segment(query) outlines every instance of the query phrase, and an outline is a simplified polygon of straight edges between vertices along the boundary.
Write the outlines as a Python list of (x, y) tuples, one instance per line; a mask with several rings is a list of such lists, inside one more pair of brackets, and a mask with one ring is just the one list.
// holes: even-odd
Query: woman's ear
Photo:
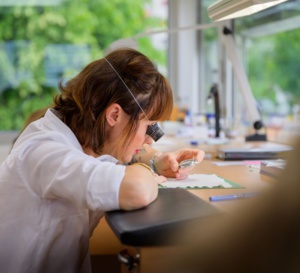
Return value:
[(106, 112), (106, 118), (107, 122), (110, 126), (114, 126), (119, 122), (121, 121), (121, 117), (123, 113), (123, 111), (120, 105), (116, 103), (112, 103), (107, 109)]

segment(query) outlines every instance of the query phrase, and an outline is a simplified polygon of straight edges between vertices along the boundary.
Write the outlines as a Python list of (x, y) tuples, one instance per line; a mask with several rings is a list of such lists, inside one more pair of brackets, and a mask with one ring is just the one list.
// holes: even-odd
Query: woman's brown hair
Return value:
[[(120, 151), (119, 157), (134, 136), (139, 124), (139, 120), (143, 118), (147, 118), (152, 121), (162, 121), (168, 119), (171, 113), (173, 105), (173, 98), (171, 88), (166, 78), (159, 72), (154, 64), (144, 54), (132, 49), (119, 49), (108, 54), (105, 58), (94, 61), (85, 67), (79, 74), (64, 85), (60, 84), (61, 94), (57, 95), (54, 100), (55, 105), (54, 108), (59, 111), (62, 117), (62, 121), (72, 130), (83, 147), (89, 147), (96, 153), (100, 155), (105, 141), (105, 123), (106, 125), (105, 112), (107, 107), (114, 103), (119, 104), (122, 108), (130, 117), (129, 121), (124, 130), (124, 134), (120, 136), (119, 145), (116, 149)], [(148, 117), (144, 117), (143, 113), (135, 100), (127, 89), (128, 87)], [(123, 84), (122, 80), (126, 83), (127, 87)], [(121, 79), (118, 77), (117, 73), (120, 75)], [(113, 69), (109, 64), (113, 65)]]

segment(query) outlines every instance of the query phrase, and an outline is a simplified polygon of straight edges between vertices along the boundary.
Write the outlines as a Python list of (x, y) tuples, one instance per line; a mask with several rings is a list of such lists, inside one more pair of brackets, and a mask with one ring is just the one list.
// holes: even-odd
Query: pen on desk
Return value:
[(216, 196), (212, 196), (208, 199), (213, 202), (216, 201), (221, 201), (232, 200), (246, 198), (252, 197), (257, 195), (257, 193), (244, 193), (240, 194), (224, 195)]

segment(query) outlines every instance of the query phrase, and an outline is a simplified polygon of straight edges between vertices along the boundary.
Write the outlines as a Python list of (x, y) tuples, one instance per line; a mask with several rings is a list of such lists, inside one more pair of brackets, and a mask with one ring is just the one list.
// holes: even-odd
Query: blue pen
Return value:
[(213, 202), (216, 201), (221, 201), (232, 200), (246, 198), (252, 197), (257, 195), (257, 193), (245, 193), (241, 194), (236, 194), (228, 195), (216, 196), (212, 196), (208, 199)]

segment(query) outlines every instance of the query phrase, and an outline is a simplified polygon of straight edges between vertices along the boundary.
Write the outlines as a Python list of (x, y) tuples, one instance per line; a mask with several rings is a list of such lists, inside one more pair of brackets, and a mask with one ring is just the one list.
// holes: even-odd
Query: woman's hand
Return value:
[(161, 153), (156, 156), (153, 163), (157, 172), (161, 175), (166, 177), (179, 179), (183, 179), (187, 178), (194, 166), (182, 168), (181, 169), (179, 165), (182, 160), (192, 159), (200, 163), (203, 159), (205, 154), (202, 150), (194, 149), (181, 149), (174, 152), (165, 153)]
[(154, 178), (156, 182), (158, 185), (163, 183), (164, 182), (168, 181), (167, 180), (167, 178), (165, 176), (157, 174), (154, 174)]

